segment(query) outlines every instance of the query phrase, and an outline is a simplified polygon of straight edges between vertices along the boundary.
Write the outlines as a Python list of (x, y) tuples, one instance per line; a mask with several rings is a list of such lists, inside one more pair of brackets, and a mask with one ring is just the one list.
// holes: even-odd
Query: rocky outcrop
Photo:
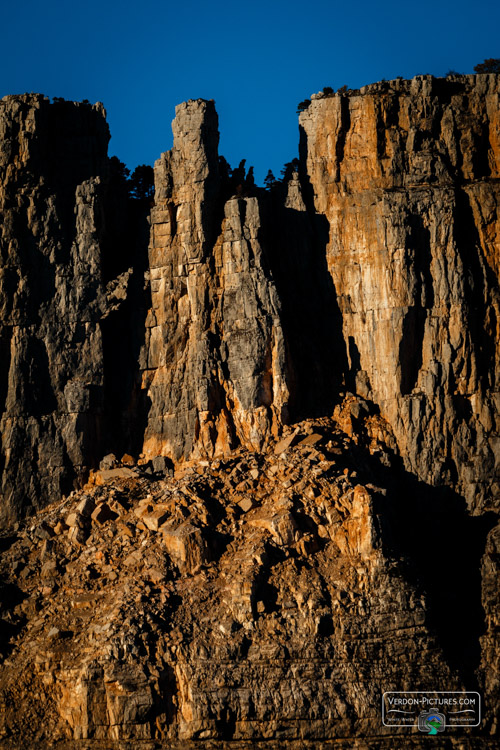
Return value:
[[(417, 495), (412, 526), (394, 526), (401, 490), (411, 497), (410, 485), (381, 487), (382, 476), (370, 467), (368, 445), (383, 451), (385, 445), (365, 436), (383, 421), (363, 402), (349, 396), (337, 413), (340, 421), (362, 409), (357, 430), (350, 436), (331, 418), (299, 423), (266, 451), (237, 450), (230, 458), (185, 463), (172, 477), (153, 476), (148, 463), (98, 471), (83, 492), (75, 493), (20, 526), (0, 559), (4, 664), (0, 686), (0, 744), (5, 748), (35, 747), (160, 748), (226, 747), (245, 748), (256, 742), (278, 748), (394, 748), (394, 733), (381, 725), (380, 699), (383, 689), (472, 689), (467, 658), (478, 664), (477, 633), (473, 620), (481, 611), (478, 586), (472, 586), (477, 564), (476, 534), (469, 524), (460, 531), (453, 508), (443, 517), (433, 513), (433, 528), (447, 554), (447, 567), (454, 570), (443, 587), (435, 574), (441, 549), (427, 550), (429, 568), (419, 564), (410, 540), (427, 528), (427, 515), (419, 513)], [(447, 747), (494, 748), (494, 675), (490, 672), (480, 688), (488, 709), (481, 729), (450, 734)], [(469, 547), (458, 554), (447, 546), (466, 538)], [(412, 736), (412, 747), (425, 747), (426, 738)], [(459, 638), (449, 637), (457, 627)]]
[(257, 449), (287, 421), (288, 387), (284, 338), (280, 318), (280, 304), (265, 252), (262, 207), (259, 197), (232, 197), (225, 203), (219, 174), (217, 117), (213, 102), (198, 100), (177, 107), (173, 128), (175, 145), (155, 164), (155, 205), (151, 214), (151, 243), (149, 252), (152, 306), (146, 322), (147, 333), (143, 380), (150, 403), (144, 446), (146, 456), (165, 455), (174, 458), (226, 454), (239, 444)]
[[(493, 748), (498, 727), (498, 585), (499, 307), (498, 274), (499, 138), (498, 75), (383, 82), (355, 92), (316, 96), (301, 117), (301, 159), (270, 192), (257, 188), (238, 169), (234, 179), (218, 156), (218, 123), (213, 101), (188, 101), (175, 111), (173, 148), (155, 164), (156, 191), (146, 255), (144, 211), (127, 211), (105, 155), (108, 134), (101, 107), (49, 101), (40, 96), (8, 97), (0, 102), (0, 207), (2, 211), (0, 291), (2, 513), (12, 523), (0, 537), (0, 743), (4, 747), (182, 748), (203, 747), (393, 748), (395, 734), (381, 723), (380, 700), (383, 690), (479, 690), (486, 708), (479, 729), (446, 734), (447, 747)], [(427, 746), (427, 737), (400, 733), (412, 748)]]
[(144, 339), (144, 275), (145, 267), (144, 209), (138, 200), (132, 205), (106, 154), (109, 135), (103, 106), (50, 100), (40, 95), (9, 96), (0, 101), (0, 352), (0, 461), (1, 489), (0, 518), (10, 522), (83, 484), (89, 472), (109, 450), (142, 449), (137, 444), (137, 422), (142, 416), (138, 378), (138, 354)]
[(41, 95), (7, 96), (0, 103), (0, 200), (1, 224), (0, 315), (1, 471), (2, 515), (13, 518), (71, 490), (75, 479), (81, 483), (88, 466), (98, 459), (102, 444), (103, 382), (102, 340), (99, 324), (106, 307), (106, 290), (102, 283), (99, 239), (103, 220), (103, 179), (107, 163), (108, 130), (103, 107), (65, 102), (51, 103)]
[[(105, 151), (108, 134), (100, 109), (32, 96), (6, 98), (2, 103), (3, 155), (2, 386), (3, 512), (14, 515), (71, 488), (110, 449), (178, 459), (227, 454), (240, 444), (258, 450), (292, 420), (332, 413), (341, 392), (347, 389), (376, 403), (387, 421), (392, 447), (410, 472), (433, 485), (448, 484), (465, 496), (471, 509), (489, 509), (498, 490), (498, 357), (498, 80), (493, 74), (443, 80), (430, 77), (376, 84), (358, 92), (316, 97), (302, 117), (302, 165), (271, 195), (260, 189), (229, 191), (219, 165), (217, 117), (213, 103), (197, 99), (178, 106), (174, 124), (174, 147), (156, 163), (156, 199), (151, 214), (149, 269), (139, 247), (125, 255), (136, 267), (135, 276), (117, 259), (125, 237), (115, 232), (124, 212), (109, 203), (110, 183)], [(149, 275), (150, 299), (142, 293), (142, 273)], [(109, 318), (109, 311), (121, 306), (123, 312)]]
[(499, 78), (491, 74), (442, 80), (426, 76), (378, 84), (344, 95), (315, 98), (300, 118), (303, 155), (316, 211), (328, 219), (330, 230), (326, 254), (342, 318), (342, 325), (348, 359), (348, 387), (376, 403), (391, 425), (407, 468), (432, 485), (446, 483), (457, 487), (475, 512), (494, 507), (499, 485), (491, 482), (499, 468), (499, 263), (500, 149)]
[(455, 486), (473, 509), (491, 509), (491, 480), (498, 468), (498, 267), (498, 82), (495, 75), (441, 80), (430, 77), (374, 85), (354, 93), (316, 97), (302, 117), (302, 168), (272, 196), (234, 197), (224, 205), (217, 159), (217, 124), (212, 102), (190, 102), (179, 107), (174, 124), (174, 149), (157, 163), (157, 202), (153, 211), (150, 255), (153, 307), (148, 320), (148, 360), (143, 377), (151, 403), (145, 441), (147, 455), (162, 453), (175, 458), (223, 453), (240, 444), (259, 448), (271, 432), (276, 435), (288, 419), (331, 412), (343, 387), (377, 403), (395, 436), (395, 451), (403, 457), (406, 468), (430, 484)]

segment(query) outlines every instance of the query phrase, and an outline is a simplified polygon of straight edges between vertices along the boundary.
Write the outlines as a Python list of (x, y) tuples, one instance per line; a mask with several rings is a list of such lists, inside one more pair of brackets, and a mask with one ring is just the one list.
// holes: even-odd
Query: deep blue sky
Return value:
[(172, 144), (171, 125), (175, 104), (190, 98), (214, 98), (219, 115), (220, 151), (234, 167), (243, 158), (254, 165), (259, 183), (271, 167), (278, 177), (282, 164), (297, 155), (298, 135), (296, 104), (327, 85), (337, 88), (344, 84), (354, 88), (384, 78), (411, 77), (419, 73), (445, 74), (449, 69), (471, 73), (474, 65), (488, 57), (500, 57), (500, 2), (424, 1), (418, 3), (317, 0), (256, 0), (249, 2), (211, 0), (136, 0), (90, 0), (74, 5), (66, 0), (25, 0), (21, 3), (4, 2), (1, 17), (3, 30), (0, 48), (0, 95), (33, 92), (75, 100), (102, 101), (106, 107), (112, 136), (109, 151), (133, 167), (140, 163), (151, 163)]

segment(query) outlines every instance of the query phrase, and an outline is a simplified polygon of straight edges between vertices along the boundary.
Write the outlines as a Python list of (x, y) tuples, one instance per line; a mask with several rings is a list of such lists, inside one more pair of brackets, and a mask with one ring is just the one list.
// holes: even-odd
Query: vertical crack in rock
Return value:
[(0, 156), (1, 266), (0, 279), (3, 396), (0, 426), (3, 462), (1, 514), (12, 518), (70, 490), (75, 477), (83, 477), (88, 466), (98, 458), (101, 439), (103, 404), (102, 342), (98, 324), (104, 305), (104, 292), (101, 281), (98, 222), (109, 135), (102, 106), (78, 105), (67, 102), (51, 103), (40, 95), (5, 97), (0, 103), (2, 138)]
[[(276, 435), (287, 418), (288, 400), (288, 380), (284, 337), (280, 318), (281, 307), (262, 243), (262, 199), (255, 197), (233, 198), (224, 203), (218, 168), (218, 121), (213, 102), (197, 100), (178, 106), (173, 124), (174, 146), (155, 165), (156, 203), (151, 215), (150, 261), (152, 304), (147, 323), (147, 343), (148, 361), (142, 379), (151, 403), (145, 437), (144, 450), (148, 456), (165, 455), (175, 458), (225, 454), (238, 444), (259, 449), (270, 435)], [(216, 220), (222, 215), (222, 225)]]
[[(495, 466), (498, 473), (499, 389), (499, 349), (498, 230), (500, 153), (499, 149), (498, 80), (496, 76), (466, 77), (450, 82), (423, 76), (410, 81), (375, 84), (349, 96), (317, 97), (299, 119), (306, 138), (306, 163), (317, 212), (327, 217), (330, 227), (327, 260), (342, 316), (344, 337), (350, 357), (350, 388), (375, 402), (392, 426), (406, 467), (426, 482), (456, 486), (474, 512), (491, 507), (500, 485), (490, 485)], [(350, 115), (342, 115), (341, 99)]]

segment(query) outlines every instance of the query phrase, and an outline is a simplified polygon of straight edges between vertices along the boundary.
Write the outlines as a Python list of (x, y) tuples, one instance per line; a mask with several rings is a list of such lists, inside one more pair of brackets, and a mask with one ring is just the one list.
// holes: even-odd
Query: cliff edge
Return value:
[[(486, 708), (479, 728), (446, 734), (449, 748), (493, 748), (498, 727), (499, 373), (500, 152), (499, 75), (385, 81), (357, 91), (315, 96), (300, 117), (300, 160), (272, 190), (259, 189), (242, 173), (235, 182), (218, 153), (218, 119), (213, 101), (190, 100), (176, 107), (173, 148), (155, 163), (155, 199), (147, 211), (130, 207), (105, 152), (109, 135), (102, 106), (48, 100), (39, 94), (7, 97), (0, 102), (0, 458), (3, 530), (0, 536), (1, 747), (121, 748), (194, 747), (381, 748), (394, 747), (394, 732), (381, 723), (380, 700), (383, 690), (478, 690)], [(424, 747), (426, 736), (400, 733), (412, 748)]]

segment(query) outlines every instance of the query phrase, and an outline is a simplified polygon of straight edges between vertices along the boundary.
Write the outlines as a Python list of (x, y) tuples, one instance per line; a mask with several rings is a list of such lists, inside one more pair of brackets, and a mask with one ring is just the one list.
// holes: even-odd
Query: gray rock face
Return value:
[(286, 419), (288, 392), (284, 338), (280, 318), (280, 305), (263, 246), (262, 206), (258, 197), (233, 198), (224, 203), (218, 164), (217, 148), (218, 142), (217, 116), (212, 102), (191, 101), (178, 107), (173, 125), (175, 146), (155, 164), (156, 200), (151, 216), (150, 264), (152, 307), (147, 319), (146, 362), (143, 378), (151, 404), (143, 448), (147, 456), (164, 455), (175, 458), (226, 454), (239, 443), (258, 450)]
[(102, 179), (107, 163), (106, 153), (109, 136), (102, 106), (77, 105), (65, 102), (52, 104), (40, 95), (5, 97), (0, 103), (0, 212), (1, 216), (0, 325), (1, 358), (0, 365), (1, 399), (2, 515), (14, 517), (22, 510), (36, 507), (69, 490), (74, 479), (82, 478), (99, 451), (103, 397), (102, 341), (99, 323), (106, 306), (105, 289), (101, 281), (99, 236), (102, 223)]

